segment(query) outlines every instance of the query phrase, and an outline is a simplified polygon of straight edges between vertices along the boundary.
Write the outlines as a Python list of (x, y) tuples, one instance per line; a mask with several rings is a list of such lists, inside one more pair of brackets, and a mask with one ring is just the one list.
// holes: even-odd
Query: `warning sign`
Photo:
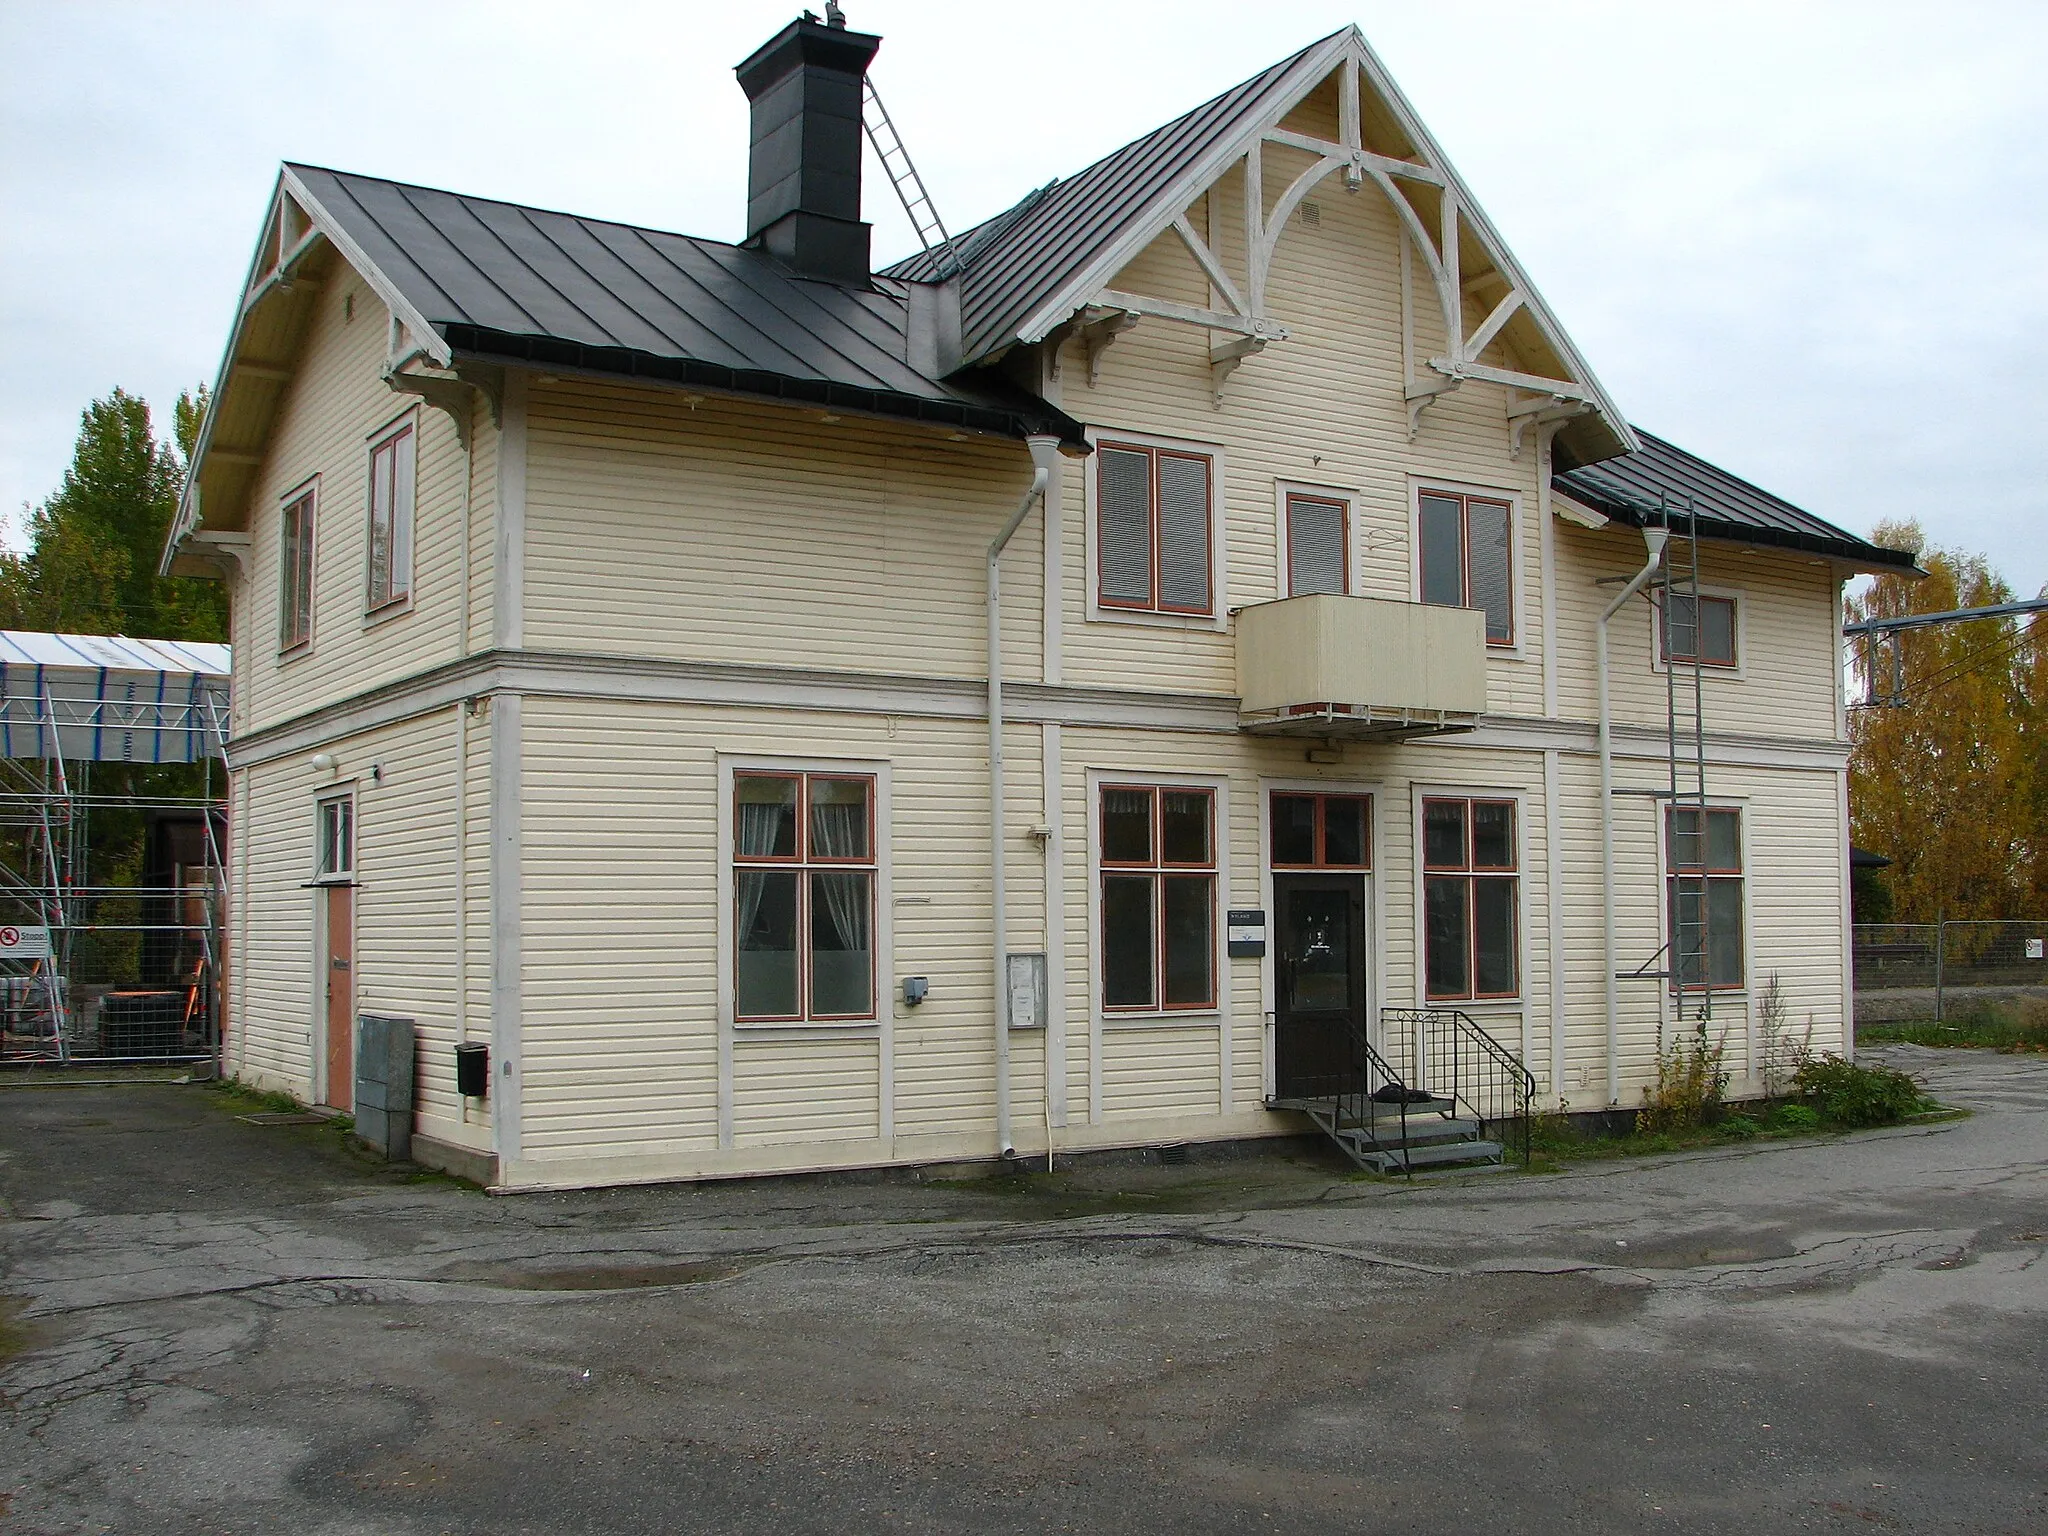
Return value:
[(50, 958), (51, 953), (49, 930), (45, 927), (0, 926), (0, 960), (37, 960)]

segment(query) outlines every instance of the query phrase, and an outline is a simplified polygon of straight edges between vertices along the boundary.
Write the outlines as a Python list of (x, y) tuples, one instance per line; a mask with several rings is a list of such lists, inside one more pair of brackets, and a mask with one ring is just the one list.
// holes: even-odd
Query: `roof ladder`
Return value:
[(949, 235), (871, 80), (864, 81), (863, 126), (925, 251), (938, 253), (935, 258), (941, 278), (957, 275), (960, 267), (951, 249)]

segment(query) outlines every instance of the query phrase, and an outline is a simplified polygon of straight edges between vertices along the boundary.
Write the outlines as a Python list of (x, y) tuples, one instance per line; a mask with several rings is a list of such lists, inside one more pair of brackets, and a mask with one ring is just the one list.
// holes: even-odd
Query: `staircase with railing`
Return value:
[(1414, 1068), (1404, 1075), (1371, 1043), (1360, 1023), (1351, 1025), (1347, 1064), (1324, 1075), (1309, 1091), (1272, 1101), (1272, 1107), (1302, 1112), (1358, 1166), (1372, 1172), (1413, 1174), (1418, 1168), (1503, 1164), (1509, 1138), (1517, 1143), (1524, 1163), (1529, 1159), (1529, 1110), (1535, 1083), (1516, 1059), (1467, 1016), (1454, 1010), (1388, 1010), (1383, 1012), (1384, 1037), (1408, 1052)]

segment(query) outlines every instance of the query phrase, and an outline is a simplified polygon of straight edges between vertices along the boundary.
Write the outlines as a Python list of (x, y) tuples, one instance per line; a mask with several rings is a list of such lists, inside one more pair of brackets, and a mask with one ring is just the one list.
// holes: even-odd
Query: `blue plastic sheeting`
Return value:
[(0, 756), (136, 763), (190, 763), (221, 754), (220, 740), (228, 718), (230, 647), (219, 644), (0, 630)]

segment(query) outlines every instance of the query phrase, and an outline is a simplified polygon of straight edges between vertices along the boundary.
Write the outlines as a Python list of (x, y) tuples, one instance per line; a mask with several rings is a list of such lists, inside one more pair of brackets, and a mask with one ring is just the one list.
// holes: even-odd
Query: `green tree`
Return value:
[(56, 493), (27, 513), (28, 550), (0, 553), (0, 627), (192, 640), (226, 639), (226, 595), (217, 583), (159, 577), (156, 565), (182, 488), (205, 405), (204, 388), (181, 394), (174, 415), (176, 446), (157, 440), (147, 402), (120, 389), (85, 408), (71, 463)]
[[(1901, 633), (1904, 704), (1856, 710), (1852, 719), (1851, 822), (1853, 841), (1892, 857), (1887, 879), (1897, 920), (1923, 922), (1936, 918), (2016, 918), (2040, 915), (2048, 881), (2048, 775), (2042, 747), (2048, 743), (2048, 672), (2038, 653), (2048, 625), (1982, 620)], [(1924, 581), (1883, 574), (1850, 608), (1851, 619), (1894, 617), (2010, 602), (2012, 591), (1982, 557), (1951, 549), (1925, 549), (1920, 527), (1911, 522), (1880, 524), (1872, 537), (1881, 545), (1915, 552), (1928, 575)], [(1881, 697), (1892, 687), (1887, 663), (1877, 679)]]

